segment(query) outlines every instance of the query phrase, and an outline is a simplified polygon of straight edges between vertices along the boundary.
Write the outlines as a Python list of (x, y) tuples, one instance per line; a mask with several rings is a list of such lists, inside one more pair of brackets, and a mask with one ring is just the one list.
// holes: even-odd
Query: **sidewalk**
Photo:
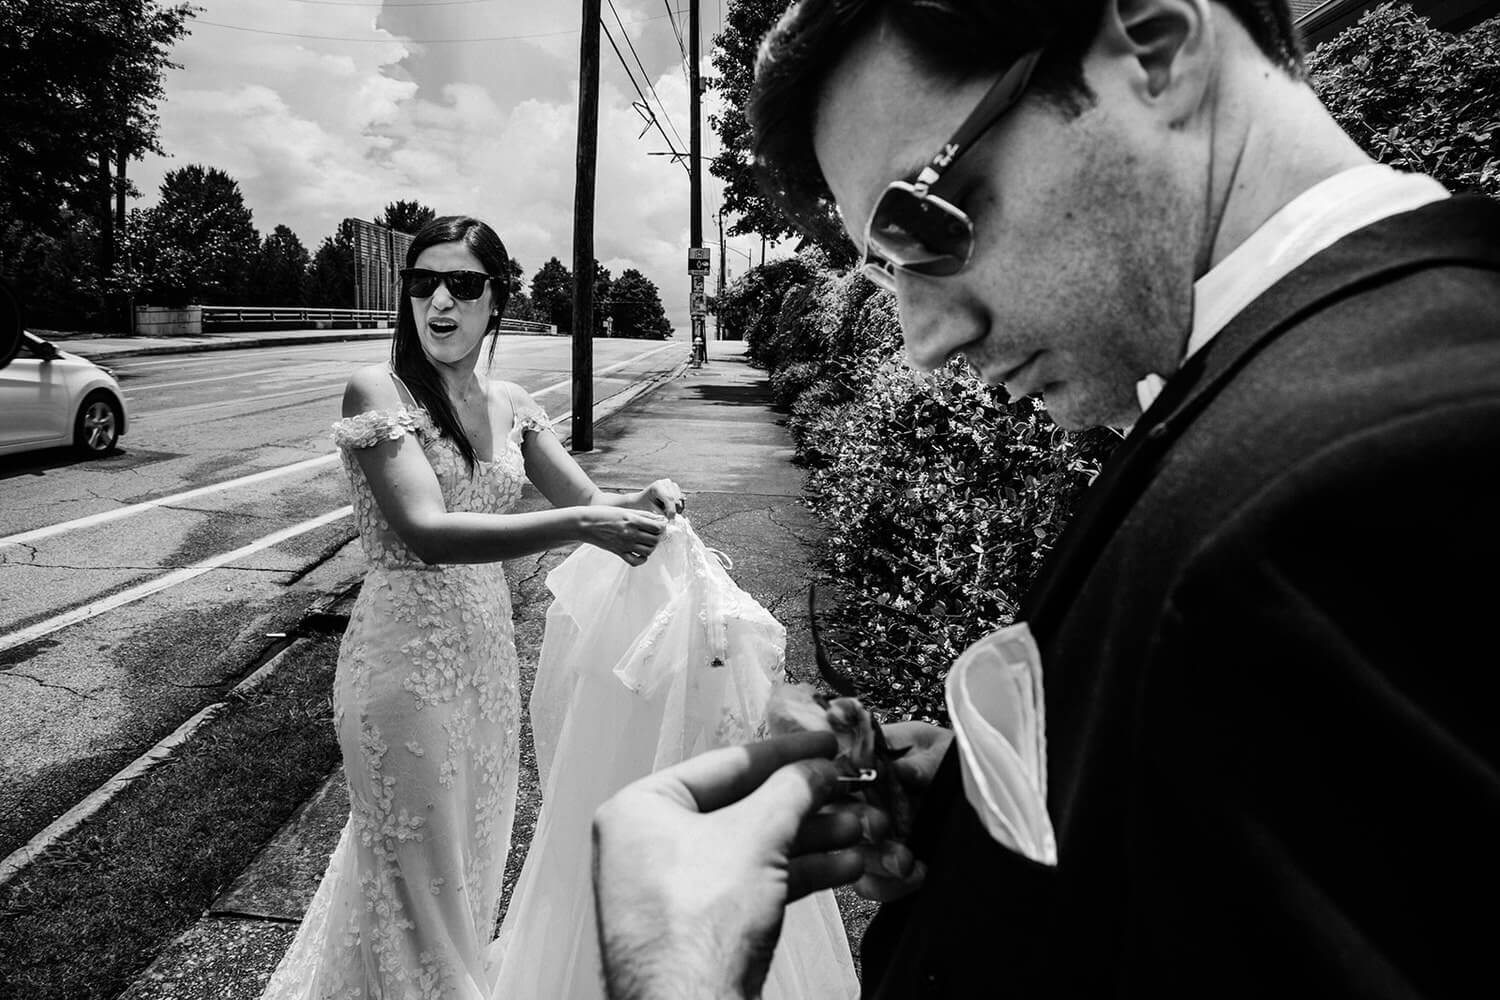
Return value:
[[(734, 579), (788, 627), (788, 673), (809, 680), (813, 669), (806, 615), (810, 547), (819, 530), (800, 502), (803, 472), (791, 463), (792, 444), (779, 415), (771, 411), (765, 374), (749, 365), (738, 342), (713, 342), (710, 365), (687, 373), (636, 399), (595, 428), (595, 451), (577, 457), (587, 473), (605, 490), (624, 490), (663, 476), (674, 478), (689, 496), (688, 517), (706, 543), (732, 556)], [(337, 771), (285, 826), (192, 928), (175, 940), (120, 1000), (233, 1000), (258, 998), (312, 897), (346, 817), (347, 797)], [(513, 593), (523, 701), (529, 697), (548, 603), (544, 575), (568, 553), (559, 550), (506, 565)], [(522, 732), (522, 772), (512, 854), (507, 864), (505, 898), (519, 873), (539, 806), (528, 725)], [(527, 503), (543, 504), (528, 487)]]

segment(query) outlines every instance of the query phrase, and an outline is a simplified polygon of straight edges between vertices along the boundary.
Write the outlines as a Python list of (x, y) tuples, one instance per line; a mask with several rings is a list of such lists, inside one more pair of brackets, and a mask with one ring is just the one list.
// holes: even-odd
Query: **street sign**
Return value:
[(693, 275), (708, 275), (711, 271), (710, 249), (706, 247), (694, 247), (688, 249), (688, 274)]
[(694, 293), (703, 293), (705, 289), (704, 275), (693, 275), (690, 277), (691, 285), (691, 291)]

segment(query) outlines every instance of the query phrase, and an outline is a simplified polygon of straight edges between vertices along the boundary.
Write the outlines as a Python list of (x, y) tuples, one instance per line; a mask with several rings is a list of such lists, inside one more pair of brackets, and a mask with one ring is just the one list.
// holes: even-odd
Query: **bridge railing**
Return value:
[[(143, 335), (194, 335), (209, 331), (236, 328), (244, 330), (284, 328), (292, 324), (318, 328), (370, 328), (393, 327), (396, 321), (396, 311), (294, 307), (205, 306), (171, 309), (152, 307), (138, 307), (136, 312), (137, 332)], [(506, 318), (500, 323), (503, 332), (553, 335), (557, 333), (556, 325)]]

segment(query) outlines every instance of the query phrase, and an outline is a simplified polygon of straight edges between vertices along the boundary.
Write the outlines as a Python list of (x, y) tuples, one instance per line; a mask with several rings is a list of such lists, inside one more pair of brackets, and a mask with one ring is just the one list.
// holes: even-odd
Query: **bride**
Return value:
[[(334, 435), (350, 483), (360, 539), (370, 566), (341, 645), (334, 683), (335, 718), (352, 813), (306, 918), (264, 993), (265, 998), (416, 998), (480, 1000), (488, 995), (494, 972), (487, 964), (515, 807), (520, 704), (510, 599), (501, 561), (578, 541), (622, 568), (645, 565), (684, 501), (670, 479), (626, 495), (604, 494), (590, 481), (552, 433), (545, 413), (521, 386), (488, 378), (477, 362), (487, 335), (490, 361), (508, 292), (506, 251), (491, 227), (471, 217), (436, 218), (418, 233), (408, 253), (391, 363), (362, 369), (350, 379)], [(555, 507), (552, 511), (511, 513), (528, 478)]]

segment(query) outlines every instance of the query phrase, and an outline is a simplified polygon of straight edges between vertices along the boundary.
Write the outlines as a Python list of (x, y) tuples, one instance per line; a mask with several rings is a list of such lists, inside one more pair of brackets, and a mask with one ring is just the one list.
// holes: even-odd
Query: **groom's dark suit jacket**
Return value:
[(1175, 375), (1096, 480), (1023, 608), (1044, 662), (1050, 810), (1060, 853), (1055, 870), (1031, 863), (993, 843), (966, 802), (951, 752), (924, 803), (913, 844), (930, 869), (925, 889), (878, 914), (862, 947), (866, 997), (1390, 998), (1494, 995), (1500, 981), (1500, 205), (1464, 196), (1379, 222), (1324, 250), (1254, 302)]

